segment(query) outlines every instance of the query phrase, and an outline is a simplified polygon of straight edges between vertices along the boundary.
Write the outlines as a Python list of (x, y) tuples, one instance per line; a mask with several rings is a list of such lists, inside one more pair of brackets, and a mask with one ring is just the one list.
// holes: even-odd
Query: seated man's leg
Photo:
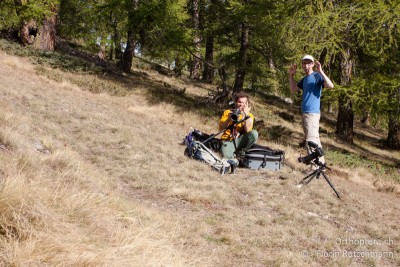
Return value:
[(223, 141), (222, 144), (221, 148), (221, 152), (223, 156), (223, 158), (230, 159), (234, 158), (235, 146), (233, 142), (235, 141)]
[(240, 155), (244, 155), (247, 150), (257, 142), (258, 138), (258, 132), (255, 130), (251, 130), (251, 131), (246, 133), (237, 139), (236, 138), (237, 144), (237, 148), (235, 152), (236, 154)]

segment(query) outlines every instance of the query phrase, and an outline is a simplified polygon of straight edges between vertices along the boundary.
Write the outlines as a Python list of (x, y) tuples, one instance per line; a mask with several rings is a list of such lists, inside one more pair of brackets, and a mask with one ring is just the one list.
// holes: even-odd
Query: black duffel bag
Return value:
[(270, 148), (270, 147), (254, 144), (251, 148), (247, 150), (245, 155), (240, 161), (240, 167), (255, 169), (260, 170), (258, 169), (279, 170), (283, 165), (285, 156), (285, 152), (281, 150), (275, 150)]

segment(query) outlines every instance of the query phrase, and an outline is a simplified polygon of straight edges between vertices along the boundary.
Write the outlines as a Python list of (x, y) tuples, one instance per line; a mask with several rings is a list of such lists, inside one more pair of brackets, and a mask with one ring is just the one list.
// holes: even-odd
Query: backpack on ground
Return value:
[[(201, 142), (203, 141), (196, 140), (196, 137), (200, 131), (196, 130), (192, 130), (185, 138), (184, 143), (186, 147), (184, 154), (189, 157), (209, 164), (212, 168), (222, 174), (226, 173), (233, 169), (234, 162), (229, 162), (225, 160), (220, 158), (211, 148), (207, 147), (206, 143)], [(207, 139), (204, 140), (207, 141)]]
[(262, 146), (255, 143), (251, 148), (246, 151), (245, 156), (241, 159), (239, 167), (241, 167), (260, 170), (258, 169), (278, 170), (282, 167), (284, 162), (285, 152), (281, 150), (275, 150), (270, 148), (266, 146)]
[(221, 148), (222, 144), (222, 142), (220, 139), (216, 138), (212, 135), (210, 135), (200, 131), (200, 130), (195, 129), (190, 132), (190, 133), (194, 140), (198, 141), (202, 143), (208, 148), (212, 150), (214, 152), (219, 152)]

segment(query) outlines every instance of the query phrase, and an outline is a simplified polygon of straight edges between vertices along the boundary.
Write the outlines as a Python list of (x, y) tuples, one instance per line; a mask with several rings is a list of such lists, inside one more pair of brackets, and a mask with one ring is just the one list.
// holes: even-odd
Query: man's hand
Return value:
[(292, 77), (296, 74), (297, 70), (297, 64), (293, 64), (289, 66), (288, 73), (290, 77)]
[[(251, 107), (249, 106), (249, 102), (246, 102), (244, 106), (242, 107), (242, 111), (244, 114), (243, 120), (244, 119), (245, 119), (244, 124), (244, 128), (245, 132), (249, 132), (253, 127), (253, 122), (252, 118), (248, 115), (250, 114)], [(246, 116), (249, 116), (247, 119), (246, 120)]]
[(320, 73), (324, 71), (322, 71), (322, 66), (320, 62), (319, 61), (315, 61), (316, 71)]
[(332, 88), (334, 87), (333, 83), (327, 75), (323, 72), (321, 63), (319, 61), (315, 61), (316, 71), (321, 74), (321, 75), (324, 79), (324, 87), (327, 88)]
[(248, 116), (250, 112), (251, 108), (249, 105), (249, 102), (246, 102), (242, 109), (242, 113), (243, 112), (245, 116)]

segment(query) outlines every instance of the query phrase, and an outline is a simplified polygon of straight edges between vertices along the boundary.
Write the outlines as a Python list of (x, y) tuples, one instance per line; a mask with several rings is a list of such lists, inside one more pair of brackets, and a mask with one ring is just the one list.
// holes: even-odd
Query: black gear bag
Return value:
[(275, 150), (265, 146), (254, 144), (251, 148), (247, 150), (244, 156), (240, 161), (240, 167), (255, 169), (260, 170), (258, 169), (279, 170), (283, 165), (285, 156), (285, 152), (281, 150)]

